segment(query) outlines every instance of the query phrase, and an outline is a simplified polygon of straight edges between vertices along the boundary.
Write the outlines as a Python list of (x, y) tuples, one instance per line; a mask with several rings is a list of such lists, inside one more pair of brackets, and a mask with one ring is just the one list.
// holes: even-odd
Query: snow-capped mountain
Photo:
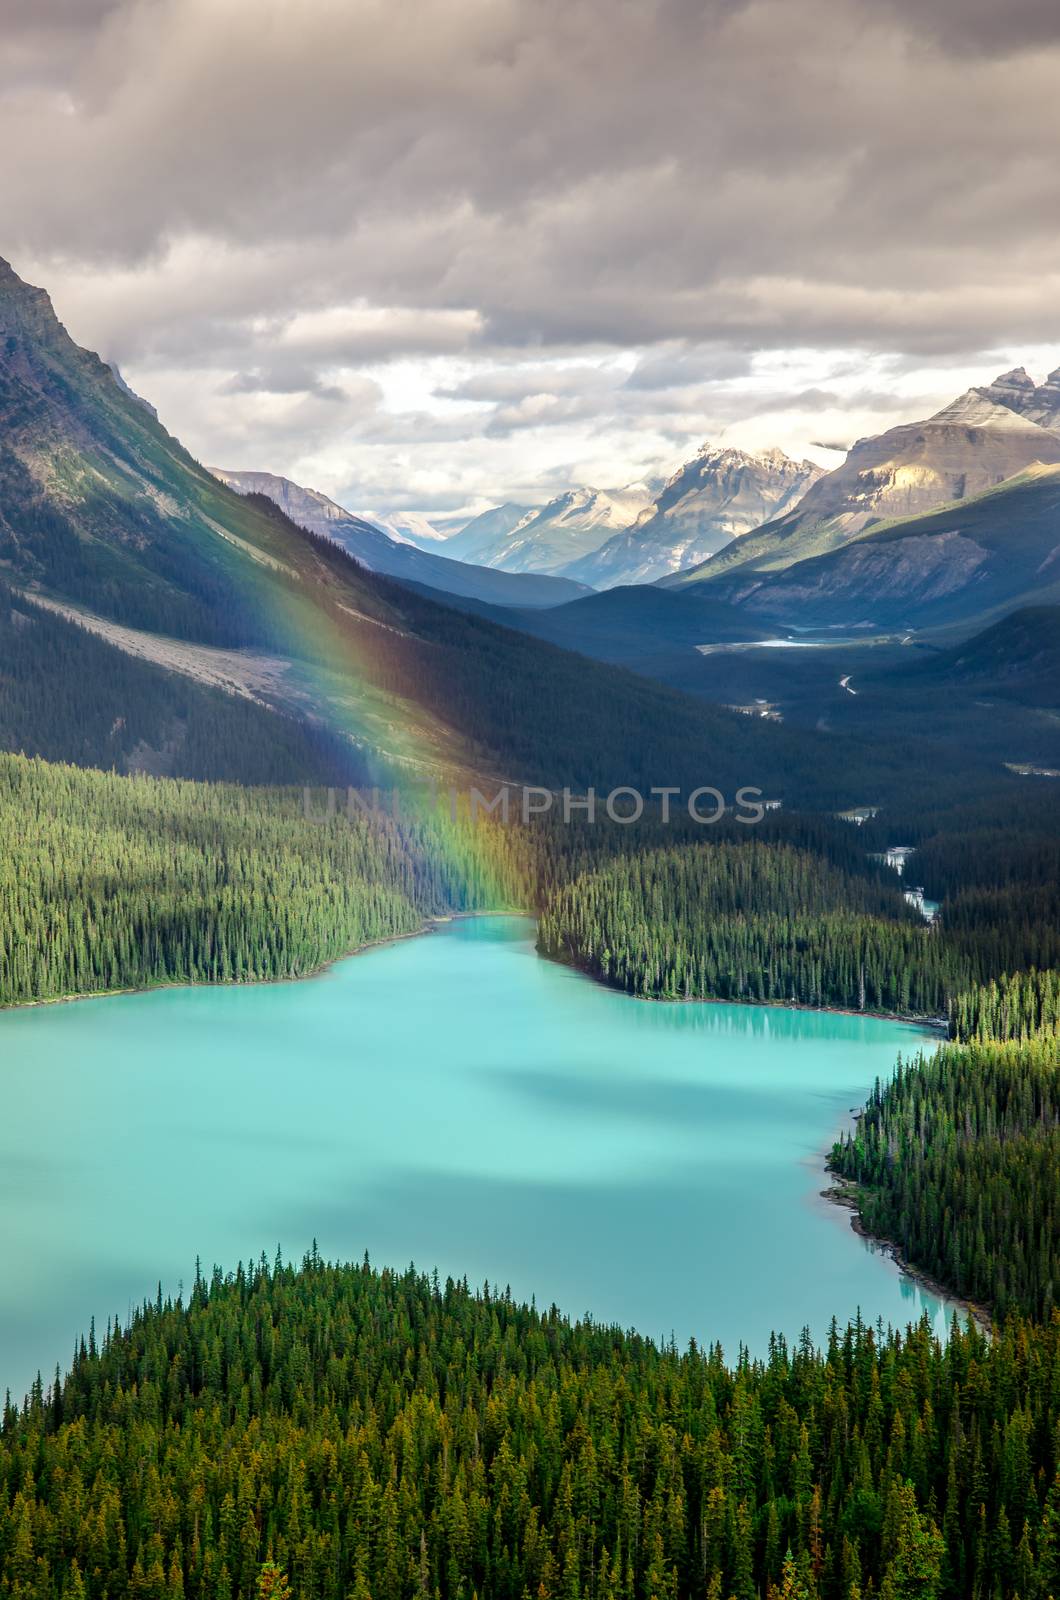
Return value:
[(446, 553), (457, 559), (481, 563), (502, 548), (506, 539), (518, 525), (542, 508), (508, 502), (490, 508), (472, 518), (446, 541)]
[[(971, 388), (926, 420), (901, 424), (879, 435), (857, 441), (839, 468), (817, 479), (795, 509), (775, 515), (768, 523), (696, 568), (693, 582), (701, 576), (713, 580), (736, 568), (741, 572), (773, 570), (838, 549), (878, 522), (925, 515), (948, 503), (980, 495), (1037, 463), (1048, 465), (1060, 462), (1060, 369), (1038, 387), (1021, 367), (984, 386)], [(671, 580), (678, 584), (693, 576), (691, 572)]]
[(694, 458), (673, 473), (652, 506), (644, 510), (633, 525), (619, 532), (593, 552), (566, 567), (563, 573), (600, 588), (633, 583), (648, 583), (701, 562), (734, 539), (793, 508), (824, 470), (810, 461), (793, 461), (777, 448), (753, 452), (704, 444)]
[(447, 534), (437, 529), (426, 517), (414, 512), (399, 511), (383, 513), (367, 512), (360, 513), (365, 519), (382, 528), (394, 541), (441, 554), (441, 547), (449, 542)]
[[(475, 548), (474, 560), (482, 565), (510, 572), (554, 573), (595, 550), (620, 529), (628, 526), (653, 503), (656, 486), (640, 482), (615, 490), (604, 491), (589, 487), (571, 488), (540, 507), (531, 508), (513, 524), (506, 527), (509, 516), (497, 517), (496, 532), (473, 546), (464, 536), (472, 531), (472, 523), (446, 545), (446, 551), (467, 560), (468, 549)], [(483, 521), (496, 513), (486, 513), (476, 520), (481, 535)], [(495, 511), (507, 513), (510, 508), (500, 507)]]

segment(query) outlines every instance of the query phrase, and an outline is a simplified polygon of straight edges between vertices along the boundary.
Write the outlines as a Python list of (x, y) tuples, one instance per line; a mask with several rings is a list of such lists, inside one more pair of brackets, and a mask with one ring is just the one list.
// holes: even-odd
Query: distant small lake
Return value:
[(78, 1334), (154, 1294), (191, 1284), (197, 1254), (207, 1270), (277, 1249), (299, 1258), (315, 1237), (323, 1254), (465, 1275), (654, 1335), (766, 1352), (770, 1330), (825, 1337), (832, 1314), (902, 1324), (927, 1311), (942, 1330), (949, 1312), (851, 1231), (848, 1214), (820, 1200), (820, 1154), (873, 1084), (925, 1038), (917, 1028), (875, 1019), (756, 1007), (638, 1002), (536, 957), (531, 923), (521, 918), (480, 918), (363, 954), (305, 982), (171, 990), (0, 1013), (0, 1383), (21, 1397), (34, 1373), (67, 1364)]

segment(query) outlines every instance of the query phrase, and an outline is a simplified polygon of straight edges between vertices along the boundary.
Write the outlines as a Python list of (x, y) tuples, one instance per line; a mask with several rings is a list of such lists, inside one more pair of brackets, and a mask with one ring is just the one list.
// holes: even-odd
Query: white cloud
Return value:
[(791, 449), (877, 430), (1015, 362), (1049, 363), (1058, 325), (1060, 12), (1045, 0), (683, 0), (418, 0), (414, 17), (384, 0), (304, 0), (296, 7), (245, 0), (7, 0), (0, 84), (0, 145), (20, 153), (2, 174), (7, 249), (20, 272), (49, 286), (74, 335), (116, 361), (197, 453), (229, 464), (318, 473), (317, 486), (371, 491), (371, 503), (435, 508), (541, 494), (563, 470), (612, 484), (672, 464), (706, 435)]

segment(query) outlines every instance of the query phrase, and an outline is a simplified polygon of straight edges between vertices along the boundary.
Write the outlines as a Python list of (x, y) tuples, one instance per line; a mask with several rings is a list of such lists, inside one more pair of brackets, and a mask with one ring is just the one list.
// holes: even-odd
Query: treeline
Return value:
[(1040, 1032), (1056, 1034), (1060, 1029), (1060, 970), (1039, 971), (1033, 968), (1029, 971), (1003, 975), (998, 979), (975, 986), (952, 999), (950, 1005), (950, 1029), (952, 1037), (961, 1040), (1000, 1040), (1027, 1039)]
[(1040, 969), (1060, 967), (1060, 881), (1039, 883), (1029, 870), (1027, 879), (1003, 886), (971, 886), (943, 901), (943, 922), (948, 943), (961, 954), (966, 971), (980, 983), (992, 977), (1034, 967)]
[(891, 1082), (874, 1090), (853, 1132), (834, 1146), (831, 1162), (834, 1172), (858, 1186), (858, 1210), (868, 1231), (897, 1243), (907, 1257), (963, 1296), (987, 1303), (1000, 1314), (1013, 1309), (1046, 1319), (1060, 1301), (1060, 1038), (1045, 1033), (1020, 1042), (951, 1045), (898, 1067)]
[(370, 941), (415, 931), (430, 916), (471, 909), (526, 905), (530, 890), (517, 832), (462, 826), (430, 813), (400, 819), (341, 816), (317, 823), (302, 816), (302, 793), (109, 775), (0, 754), (0, 1004), (171, 982), (233, 981), (301, 975)]
[[(663, 839), (684, 838), (678, 853), (701, 851), (702, 830), (685, 817), (665, 825), (649, 814), (633, 826), (563, 824), (556, 813), (529, 827), (469, 820), (465, 800), (454, 823), (444, 790), (433, 805), (406, 788), (397, 816), (347, 814), (344, 788), (337, 789), (338, 815), (326, 824), (304, 819), (302, 790), (179, 782), (140, 775), (122, 776), (0, 755), (0, 1004), (169, 982), (234, 981), (301, 974), (366, 942), (419, 927), (426, 917), (463, 910), (544, 909), (547, 927), (569, 891), (599, 872), (631, 870), (621, 850), (649, 866)], [(808, 1003), (855, 1004), (863, 965), (868, 1007), (883, 990), (878, 940), (850, 965), (877, 915), (891, 932), (899, 930), (915, 954), (933, 948), (893, 884), (851, 841), (851, 829), (825, 819), (774, 812), (765, 819), (749, 847), (744, 828), (725, 820), (705, 858), (728, 864), (714, 885), (732, 912), (746, 902), (777, 914), (759, 919), (742, 951), (750, 976), (738, 998), (788, 998), (782, 982), (775, 994), (762, 983), (775, 947), (789, 967), (805, 968)], [(323, 817), (328, 803), (324, 787), (311, 792), (313, 815)], [(813, 917), (832, 906), (820, 952), (810, 948), (822, 931)], [(91, 648), (98, 641), (71, 627), (60, 637)], [(669, 919), (687, 922), (688, 906), (672, 898)], [(231, 740), (240, 724), (220, 722), (218, 747)], [(650, 911), (657, 928), (666, 926), (661, 903)], [(905, 1009), (905, 995), (892, 985), (897, 1009)], [(785, 953), (783, 940), (793, 934), (800, 946)], [(914, 983), (908, 992), (909, 1008), (921, 997)]]
[(625, 856), (557, 888), (540, 919), (539, 949), (631, 993), (645, 996), (779, 1002), (925, 1015), (945, 1013), (949, 994), (960, 986), (961, 967), (944, 942), (911, 911), (895, 886), (842, 871), (820, 856), (785, 845), (753, 842), (679, 847)]
[(1041, 1600), (1060, 1592), (1059, 1321), (1040, 1328), (1014, 1320), (989, 1341), (969, 1326), (940, 1346), (924, 1326), (885, 1338), (858, 1324), (833, 1334), (824, 1352), (775, 1342), (768, 1361), (726, 1366), (719, 1351), (659, 1349), (646, 1339), (514, 1304), (508, 1295), (418, 1276), (323, 1264), (313, 1253), (298, 1271), (279, 1264), (197, 1282), (186, 1304), (159, 1301), (79, 1354), (67, 1379), (6, 1413), (0, 1435), (0, 1593), (24, 1600), (149, 1596), (153, 1600), (253, 1600), (264, 1563), (274, 1562), (299, 1600), (526, 1600), (709, 1600), (997, 1597)]

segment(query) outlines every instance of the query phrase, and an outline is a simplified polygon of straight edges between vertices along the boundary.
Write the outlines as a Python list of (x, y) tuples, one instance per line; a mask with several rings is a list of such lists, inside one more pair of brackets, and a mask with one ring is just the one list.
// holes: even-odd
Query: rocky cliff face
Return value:
[(879, 522), (925, 515), (944, 505), (984, 493), (1036, 464), (1060, 464), (1060, 372), (1038, 387), (1020, 368), (981, 388), (972, 388), (925, 421), (899, 425), (876, 437), (858, 440), (841, 466), (817, 480), (794, 510), (776, 518), (685, 576), (691, 581), (714, 581), (739, 568), (741, 573), (774, 571), (839, 548)]
[(978, 389), (971, 389), (923, 423), (906, 424), (855, 444), (842, 466), (826, 476), (807, 495), (797, 513), (803, 522), (833, 520), (846, 535), (860, 532), (869, 522), (923, 514), (947, 502), (983, 492), (1037, 462), (1060, 462), (1060, 434), (1055, 436)]
[(382, 535), (382, 530), (372, 523), (355, 515), (334, 502), (321, 492), (301, 486), (282, 476), (263, 471), (234, 471), (211, 467), (215, 477), (242, 495), (256, 493), (264, 495), (273, 501), (298, 525), (328, 537), (335, 537), (337, 525), (348, 526), (369, 535)]
[(754, 453), (706, 445), (668, 480), (653, 506), (643, 511), (635, 524), (608, 540), (600, 549), (566, 569), (566, 574), (599, 587), (651, 582), (700, 562), (755, 527), (793, 508), (815, 481), (823, 475), (823, 469), (808, 461), (793, 461), (777, 448)]
[(1041, 385), (1036, 385), (1024, 368), (1020, 367), (1001, 375), (988, 385), (978, 391), (982, 396), (1010, 409), (1029, 421), (1050, 430), (1060, 430), (1060, 367), (1051, 373)]

